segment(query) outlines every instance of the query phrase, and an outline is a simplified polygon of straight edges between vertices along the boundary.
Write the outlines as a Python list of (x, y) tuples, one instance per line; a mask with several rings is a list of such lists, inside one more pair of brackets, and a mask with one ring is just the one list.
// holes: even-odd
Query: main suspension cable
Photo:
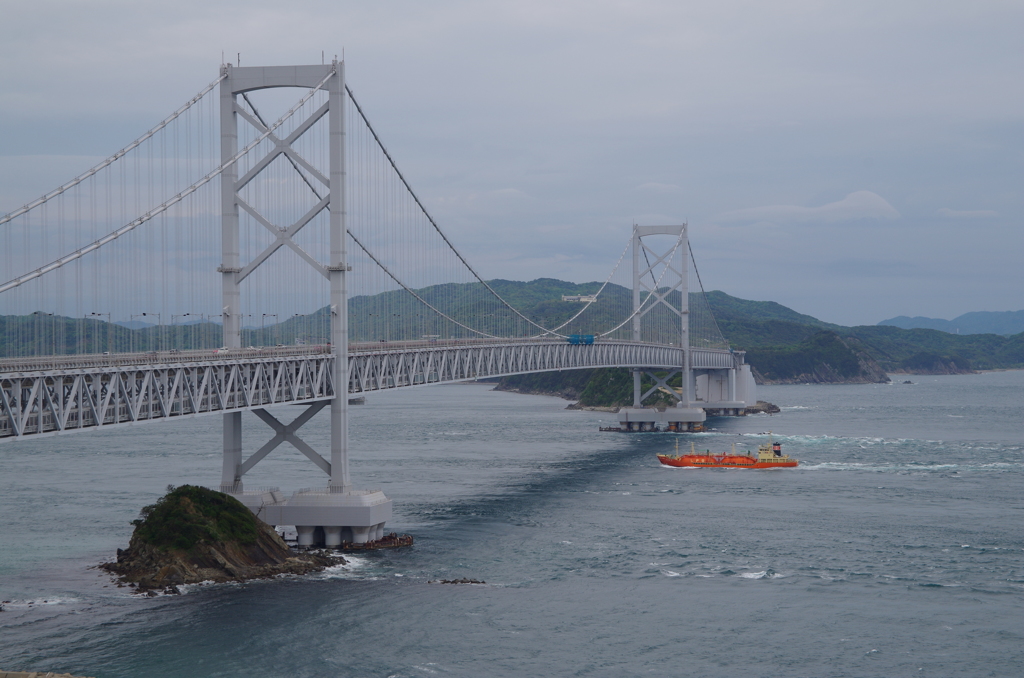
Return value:
[(184, 105), (156, 126), (124, 148), (89, 170), (49, 193), (0, 218), (0, 225), (7, 223), (58, 196), (107, 167), (137, 147), (179, 117), (201, 99), (228, 76), (224, 74), (212, 82)]
[(383, 153), (410, 195), (429, 222), (461, 262), (486, 289), (508, 309), (531, 325), (544, 332), (557, 334), (530, 319), (502, 298), (473, 268), (443, 232), (417, 196), (376, 133), (364, 112), (356, 100), (350, 88), (346, 84), (346, 90), (353, 104)]
[(624, 326), (640, 312), (651, 299), (657, 297), (657, 292), (664, 276), (670, 268), (669, 264), (671, 263), (682, 240), (684, 232), (681, 232), (671, 253), (668, 257), (666, 264), (654, 286), (653, 291), (647, 295), (642, 303), (621, 323), (615, 327), (605, 332), (596, 334), (599, 336), (606, 336), (616, 331)]
[(485, 337), (492, 338), (502, 338), (471, 327), (453, 318), (440, 310), (425, 300), (414, 290), (408, 286), (402, 281), (382, 262), (349, 230), (348, 236), (362, 249), (364, 253), (386, 273), (391, 279), (408, 292), (419, 301), (439, 315), (465, 329)]
[(309, 100), (336, 72), (332, 69), (325, 77), (276, 122), (233, 157), (175, 196), (129, 223), (86, 246), (22, 276), (13, 279), (0, 286), (0, 294), (64, 266), (101, 247), (142, 225), (194, 192), (217, 176), (240, 159), (271, 134)]
[(728, 347), (730, 343), (725, 338), (723, 333), (711, 308), (707, 295), (702, 283), (690, 243), (687, 240), (687, 243), (691, 260), (698, 283), (701, 289), (701, 293), (708, 308), (708, 312), (711, 317), (716, 329)]
[(557, 332), (571, 323), (590, 307), (594, 303), (595, 303), (609, 283), (617, 271), (629, 249), (632, 239), (632, 234), (623, 251), (611, 272), (599, 289), (593, 296), (593, 300), (586, 303), (577, 313), (560, 325), (550, 331)]

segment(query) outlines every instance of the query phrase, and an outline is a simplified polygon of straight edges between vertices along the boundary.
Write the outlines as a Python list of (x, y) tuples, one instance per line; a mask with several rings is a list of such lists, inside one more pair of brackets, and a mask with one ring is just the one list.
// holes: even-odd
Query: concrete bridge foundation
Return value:
[(247, 506), (261, 520), (273, 526), (295, 526), (298, 534), (298, 545), (305, 547), (317, 546), (336, 547), (345, 542), (361, 544), (383, 538), (385, 523), (392, 518), (392, 502), (379, 490), (356, 490), (344, 493), (331, 492), (329, 488), (308, 488), (297, 491), (289, 497), (275, 488), (251, 492), (231, 492), (230, 494)]
[(703, 409), (699, 408), (674, 407), (660, 408), (634, 408), (621, 408), (618, 414), (620, 430), (631, 432), (660, 431), (686, 432), (703, 430), (706, 415)]

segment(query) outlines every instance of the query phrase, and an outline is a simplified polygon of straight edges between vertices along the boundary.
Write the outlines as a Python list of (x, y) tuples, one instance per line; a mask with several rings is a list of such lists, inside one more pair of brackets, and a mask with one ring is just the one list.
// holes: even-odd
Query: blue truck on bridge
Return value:
[(588, 335), (578, 334), (572, 334), (567, 337), (568, 344), (579, 345), (590, 345), (594, 343), (595, 339), (595, 335), (587, 334)]

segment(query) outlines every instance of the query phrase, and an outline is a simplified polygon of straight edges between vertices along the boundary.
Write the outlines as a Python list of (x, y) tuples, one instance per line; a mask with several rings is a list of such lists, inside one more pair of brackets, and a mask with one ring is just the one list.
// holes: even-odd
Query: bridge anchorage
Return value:
[[(386, 390), (530, 373), (597, 368), (633, 370), (633, 404), (619, 412), (619, 431), (698, 431), (708, 415), (738, 415), (757, 398), (744, 353), (730, 349), (710, 311), (689, 245), (687, 225), (633, 227), (631, 280), (624, 263), (629, 246), (596, 293), (564, 297), (583, 305), (579, 312), (552, 311), (543, 324), (514, 306), (472, 268), (416, 197), (346, 85), (343, 62), (282, 67), (222, 67), (218, 79), (153, 130), (87, 172), (0, 219), (3, 267), (31, 269), (0, 283), (0, 443), (163, 421), (214, 415), (223, 417), (221, 490), (236, 497), (270, 525), (296, 525), (300, 546), (364, 543), (382, 537), (393, 503), (381, 491), (356, 489), (349, 474), (349, 398)], [(246, 490), (244, 476), (284, 442), (296, 448), (328, 476), (326, 485), (285, 495), (278, 490)], [(305, 88), (306, 94), (272, 125), (257, 111), (258, 90)], [(305, 323), (304, 334), (271, 342), (250, 323), (270, 317)], [(330, 425), (330, 449), (321, 454), (299, 436), (303, 426), (326, 409)], [(274, 432), (270, 439), (246, 456), (243, 449), (243, 412), (251, 412)], [(287, 404), (304, 408), (287, 424), (271, 412)], [(118, 324), (157, 317), (148, 334)], [(206, 259), (220, 226), (220, 261)], [(185, 334), (174, 318), (204, 319)]]

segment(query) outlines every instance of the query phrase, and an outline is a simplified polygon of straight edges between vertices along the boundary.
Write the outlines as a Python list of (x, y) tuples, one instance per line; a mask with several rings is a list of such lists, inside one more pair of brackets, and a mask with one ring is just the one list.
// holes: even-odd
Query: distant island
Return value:
[(914, 317), (900, 316), (879, 322), (879, 326), (893, 326), (905, 329), (932, 329), (954, 334), (994, 334), (1008, 336), (1024, 332), (1024, 310), (1018, 311), (994, 312), (971, 312), (963, 314), (951, 320), (940, 319), (918, 316)]

